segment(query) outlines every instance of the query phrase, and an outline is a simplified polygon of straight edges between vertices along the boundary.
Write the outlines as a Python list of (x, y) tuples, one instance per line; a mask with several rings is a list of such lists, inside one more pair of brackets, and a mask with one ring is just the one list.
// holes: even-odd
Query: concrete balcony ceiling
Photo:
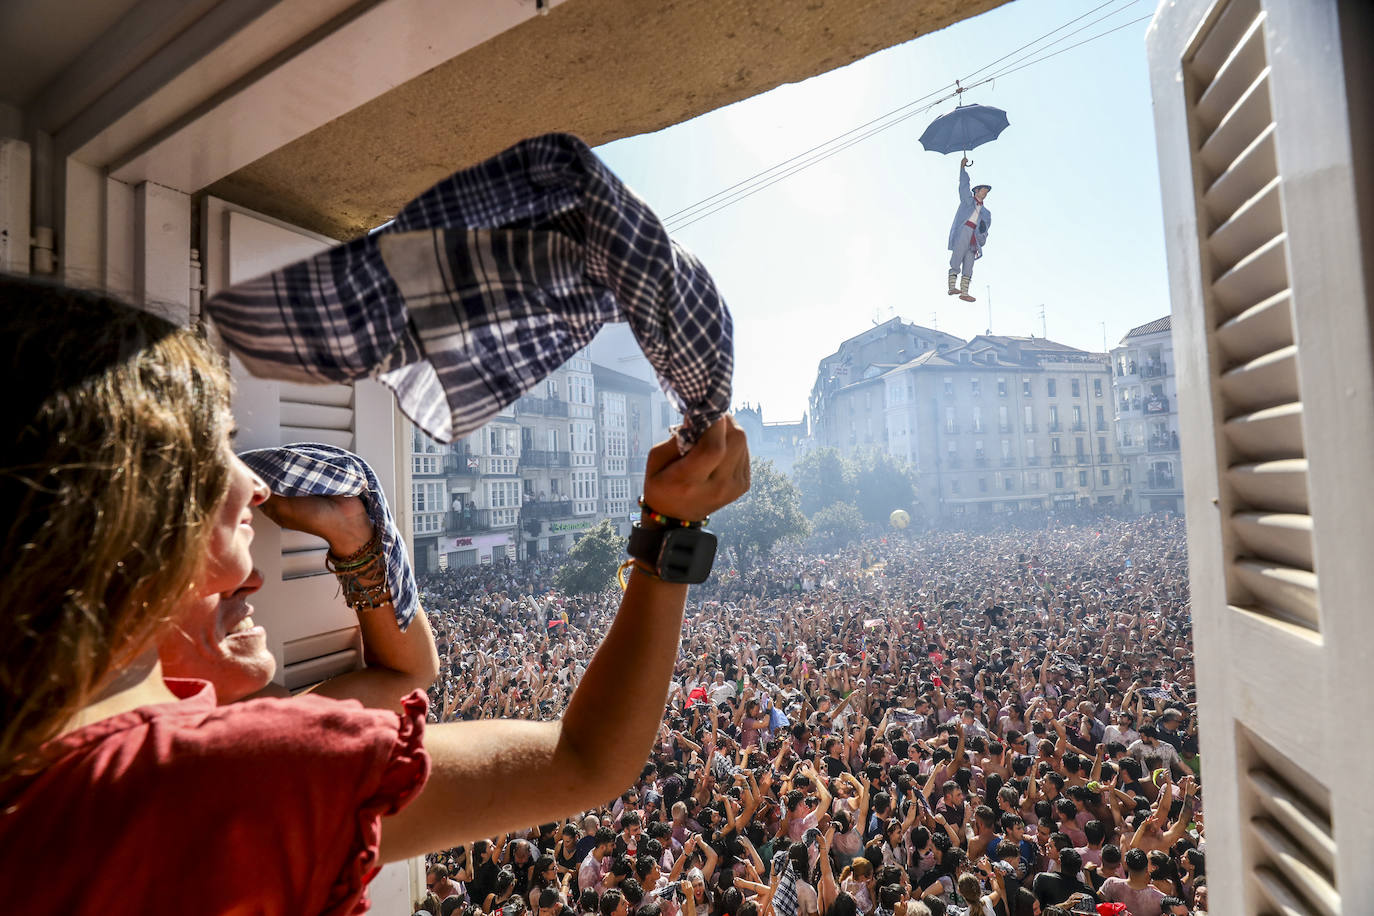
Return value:
[[(390, 218), (405, 202), (447, 173), (487, 157), (522, 138), (547, 131), (575, 132), (593, 145), (669, 126), (789, 82), (797, 82), (999, 6), (1006, 0), (663, 0), (552, 0), (547, 15), (536, 15), (536, 0), (495, 0), (451, 5), (430, 0), (372, 0), (368, 2), (279, 0), (142, 0), (102, 5), (107, 10), (129, 9), (120, 21), (93, 20), (88, 34), (49, 49), (48, 61), (69, 56), (63, 67), (45, 69), (0, 98), (23, 112), (26, 125), (55, 135), (58, 149), (129, 183), (149, 180), (192, 193), (202, 190), (335, 238), (351, 238)], [(17, 0), (25, 14), (0, 44), (17, 70), (24, 66), (26, 43), (83, 20), (64, 4)]]
[(1001, 4), (1004, 0), (870, 0), (647, 2), (643, 0), (568, 0), (369, 102), (224, 178), (208, 189), (214, 194), (334, 237), (351, 238), (385, 221), (412, 197), (454, 169), (477, 162), (528, 136), (549, 131), (574, 132), (593, 146), (627, 136), (656, 131), (789, 82), (801, 81)]

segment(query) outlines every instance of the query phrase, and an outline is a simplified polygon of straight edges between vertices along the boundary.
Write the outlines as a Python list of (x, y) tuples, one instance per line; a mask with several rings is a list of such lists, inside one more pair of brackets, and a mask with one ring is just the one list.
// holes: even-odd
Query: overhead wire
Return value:
[[(1131, 1), (1076, 30), (1015, 60), (983, 79), (940, 97), (919, 109), (906, 110), (963, 82), (948, 84), (744, 179), (714, 194), (663, 218), (665, 227), (674, 232), (685, 228), (843, 151), (860, 142), (927, 111), (967, 90), (978, 87), (1096, 40), (1151, 17), (1147, 15), (1122, 24), (1050, 53), (1035, 57), (1054, 45), (1128, 8), (1140, 0)], [(966, 79), (992, 67), (1117, 1), (1109, 0), (971, 73)]]

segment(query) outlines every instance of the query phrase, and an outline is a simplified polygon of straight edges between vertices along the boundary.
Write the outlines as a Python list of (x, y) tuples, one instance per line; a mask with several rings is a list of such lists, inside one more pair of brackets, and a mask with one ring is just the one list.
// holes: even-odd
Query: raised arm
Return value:
[[(560, 721), (480, 721), (430, 726), (423, 741), (433, 763), (428, 783), (407, 807), (384, 821), (381, 859), (385, 862), (401, 860), (505, 829), (558, 820), (614, 797), (635, 781), (656, 737), (678, 651), (687, 587), (637, 572), (632, 575), (616, 617), (580, 681)], [(744, 433), (727, 417), (712, 426), (690, 452), (682, 456), (671, 439), (655, 447), (648, 456), (644, 486), (646, 498), (659, 512), (682, 519), (702, 519), (749, 489), (749, 455)]]
[(965, 204), (973, 202), (970, 177), (966, 169), (969, 160), (965, 158), (961, 160), (959, 184), (959, 196), (961, 203)]

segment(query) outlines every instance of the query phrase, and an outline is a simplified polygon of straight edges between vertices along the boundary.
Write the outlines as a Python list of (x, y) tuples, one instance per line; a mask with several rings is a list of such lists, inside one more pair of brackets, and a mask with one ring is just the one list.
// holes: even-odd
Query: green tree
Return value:
[(886, 524), (891, 512), (896, 509), (914, 510), (916, 495), (911, 475), (905, 464), (886, 452), (873, 450), (857, 454), (852, 462), (853, 483), (855, 490), (854, 502), (865, 520), (871, 523)]
[(851, 470), (836, 448), (823, 448), (808, 452), (797, 461), (793, 470), (793, 479), (799, 489), (801, 510), (810, 517), (821, 509), (837, 503), (853, 502), (855, 495)]
[(811, 516), (811, 525), (815, 534), (823, 540), (835, 545), (841, 545), (849, 542), (860, 534), (865, 524), (864, 519), (858, 508), (853, 503), (843, 502), (836, 502), (819, 510)]
[(712, 518), (711, 527), (718, 535), (721, 548), (734, 548), (739, 552), (741, 569), (746, 570), (754, 563), (766, 557), (777, 543), (784, 540), (804, 538), (809, 532), (809, 524), (800, 507), (800, 495), (796, 486), (788, 477), (777, 471), (771, 461), (754, 458), (751, 465), (751, 488), (745, 496), (720, 511)]
[(600, 592), (611, 585), (626, 550), (626, 539), (620, 536), (610, 520), (602, 520), (599, 524), (589, 530), (579, 538), (570, 550), (564, 563), (556, 572), (555, 583), (560, 590), (568, 594), (588, 594)]

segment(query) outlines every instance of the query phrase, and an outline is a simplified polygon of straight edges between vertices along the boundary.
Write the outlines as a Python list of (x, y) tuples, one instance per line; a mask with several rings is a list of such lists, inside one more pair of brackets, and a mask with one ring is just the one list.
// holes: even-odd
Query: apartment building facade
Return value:
[(412, 527), (418, 567), (426, 570), (485, 564), (497, 559), (566, 552), (580, 535), (605, 518), (611, 518), (624, 536), (637, 516), (645, 459), (659, 432), (659, 389), (641, 379), (593, 363), (583, 350), (530, 392), (515, 401), (485, 426), (449, 446), (435, 442), (417, 430), (411, 429)]
[(1183, 511), (1183, 499), (1177, 386), (1175, 380), (1171, 317), (1166, 316), (1129, 331), (1111, 352), (1114, 408), (1117, 420), (1118, 449), (1132, 470), (1133, 486), (1127, 503), (1140, 512)]
[(1107, 357), (1040, 338), (981, 335), (952, 347), (947, 339), (900, 365), (869, 364), (856, 372), (857, 381), (828, 390), (818, 381), (823, 398), (812, 403), (833, 420), (816, 426), (815, 444), (850, 454), (865, 448), (878, 448), (908, 463), (914, 469), (921, 508), (932, 516), (1090, 506), (1119, 506), (1132, 479), (1116, 448), (1110, 367)]

